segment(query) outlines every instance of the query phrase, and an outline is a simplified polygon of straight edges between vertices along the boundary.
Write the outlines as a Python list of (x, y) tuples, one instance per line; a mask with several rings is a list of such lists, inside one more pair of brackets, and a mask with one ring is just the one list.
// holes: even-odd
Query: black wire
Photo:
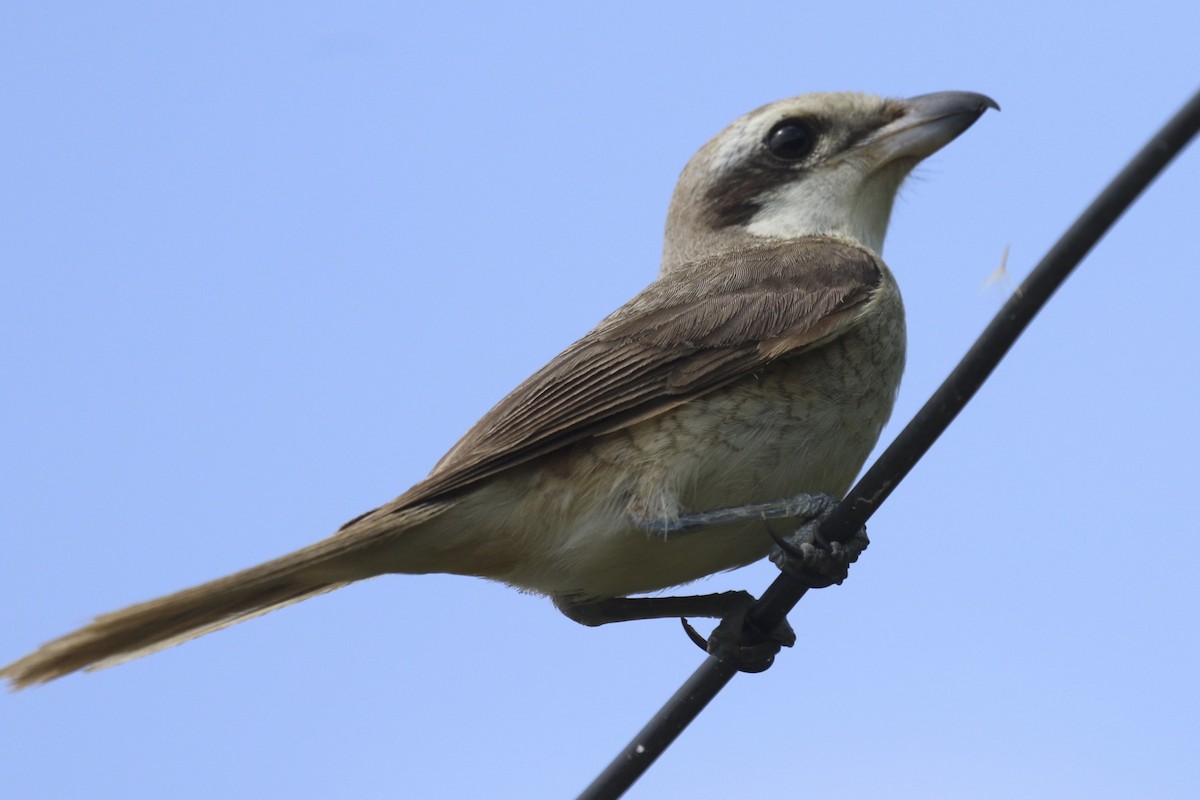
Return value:
[[(1042, 259), (935, 393), (820, 527), (826, 539), (842, 541), (864, 524), (960, 412), (1024, 330), (1076, 266), (1141, 193), (1200, 130), (1200, 92), (1196, 93), (1123, 169)], [(603, 800), (620, 797), (736, 674), (736, 670), (710, 656), (588, 788), (579, 796), (580, 800)], [(771, 630), (781, 623), (807, 590), (802, 583), (782, 572), (748, 613), (749, 619), (758, 630)]]

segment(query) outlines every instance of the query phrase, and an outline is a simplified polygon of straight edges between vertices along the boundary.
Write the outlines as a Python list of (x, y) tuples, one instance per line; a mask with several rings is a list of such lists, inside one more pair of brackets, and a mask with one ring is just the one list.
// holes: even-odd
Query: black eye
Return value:
[(811, 125), (803, 119), (793, 118), (781, 121), (772, 128), (766, 138), (766, 147), (776, 157), (785, 161), (798, 161), (807, 157), (815, 147), (817, 136)]

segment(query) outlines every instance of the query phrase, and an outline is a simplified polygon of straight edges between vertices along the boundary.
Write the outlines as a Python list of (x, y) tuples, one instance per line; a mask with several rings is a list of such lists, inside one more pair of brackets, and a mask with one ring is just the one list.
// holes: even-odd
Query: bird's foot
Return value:
[[(820, 510), (789, 535), (779, 534), (764, 520), (768, 531), (778, 546), (770, 557), (780, 570), (799, 580), (809, 588), (819, 588), (842, 583), (847, 576), (849, 567), (870, 544), (864, 527), (860, 527), (846, 542), (826, 540), (820, 533), (820, 525), (831, 513), (836, 504), (830, 497), (816, 496)], [(744, 600), (726, 614), (707, 640), (703, 639), (686, 620), (682, 620), (686, 632), (694, 643), (721, 661), (743, 672), (760, 672), (770, 667), (782, 646), (794, 646), (797, 637), (785, 618), (770, 632), (765, 632), (756, 626), (749, 614), (755, 600), (746, 594)]]
[(764, 671), (770, 667), (782, 647), (792, 647), (796, 641), (796, 634), (786, 619), (769, 632), (763, 632), (750, 621), (748, 614), (754, 602), (754, 597), (747, 595), (747, 603), (723, 617), (706, 641), (685, 619), (681, 619), (685, 632), (696, 645), (722, 662), (743, 672), (756, 673)]
[(780, 535), (767, 523), (767, 529), (777, 544), (769, 559), (782, 571), (797, 579), (810, 588), (822, 588), (832, 585), (840, 585), (847, 577), (850, 564), (854, 563), (869, 544), (865, 526), (860, 527), (853, 535), (844, 542), (827, 540), (820, 534), (820, 525), (832, 511), (832, 506), (815, 517), (810, 519), (790, 534)]

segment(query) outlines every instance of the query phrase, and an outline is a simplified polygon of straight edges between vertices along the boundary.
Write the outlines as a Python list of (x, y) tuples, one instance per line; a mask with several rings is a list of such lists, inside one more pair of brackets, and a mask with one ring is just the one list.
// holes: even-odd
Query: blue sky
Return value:
[[(0, 23), (0, 270), (0, 421), (5, 445), (0, 486), (0, 662), (107, 611), (247, 566), (311, 542), (411, 485), (495, 400), (655, 276), (668, 194), (689, 155), (733, 118), (765, 102), (806, 91), (852, 89), (902, 96), (952, 88), (988, 92), (1004, 106), (922, 167), (898, 201), (885, 254), (906, 293), (910, 363), (886, 442), (917, 409), (1032, 265), (1117, 169), (1197, 87), (1194, 4), (748, 4), (406, 5), (350, 4), (9, 4)], [(790, 618), (802, 641), (765, 674), (738, 678), (628, 796), (999, 797), (1192, 797), (1200, 780), (1200, 660), (1196, 467), (1198, 346), (1193, 235), (1200, 219), (1200, 153), (1193, 147), (1098, 247), (959, 420), (871, 522), (872, 545), (844, 586), (812, 594)], [(566, 797), (583, 788), (701, 660), (673, 620), (583, 629), (542, 599), (465, 577), (426, 576), (376, 579), (119, 668), (0, 698), (0, 780), (8, 797)], [(764, 563), (697, 584), (701, 591), (766, 587), (775, 571)], [(1008, 247), (1008, 280), (986, 285)]]

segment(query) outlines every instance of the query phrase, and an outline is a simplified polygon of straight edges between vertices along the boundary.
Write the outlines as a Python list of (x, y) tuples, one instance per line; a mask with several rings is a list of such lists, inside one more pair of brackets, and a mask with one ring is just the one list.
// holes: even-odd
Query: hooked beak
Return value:
[(860, 157), (866, 155), (876, 168), (904, 159), (911, 159), (914, 163), (933, 154), (964, 132), (989, 108), (999, 110), (999, 105), (988, 96), (976, 93), (955, 91), (922, 95), (897, 102), (902, 109), (902, 114), (870, 135), (855, 148)]

